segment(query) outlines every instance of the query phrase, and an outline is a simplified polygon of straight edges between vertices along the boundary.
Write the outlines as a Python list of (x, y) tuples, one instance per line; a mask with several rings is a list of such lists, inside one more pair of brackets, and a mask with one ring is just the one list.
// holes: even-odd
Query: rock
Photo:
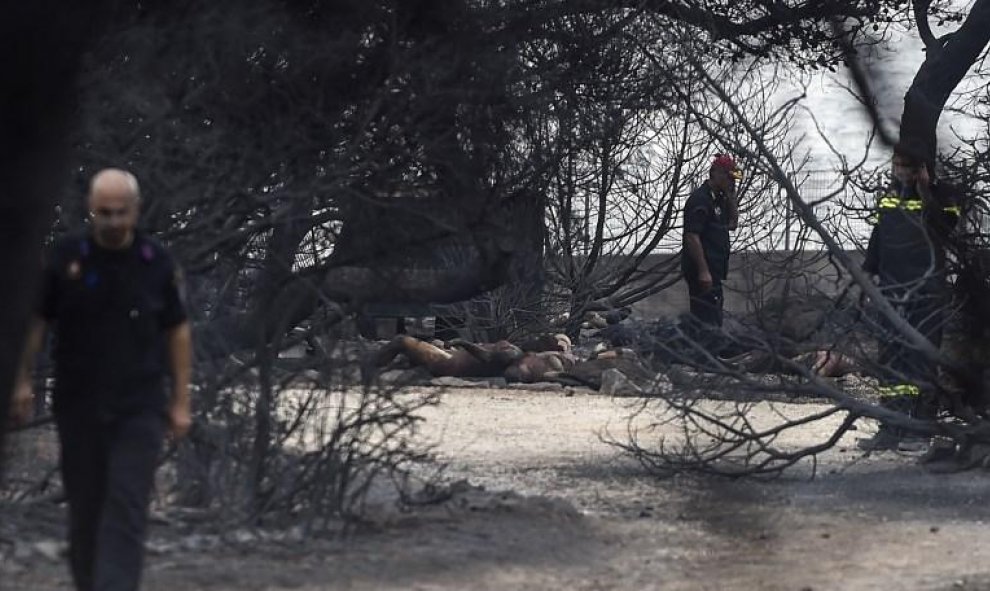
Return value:
[(578, 396), (588, 396), (597, 395), (598, 391), (587, 387), (581, 386), (570, 386), (566, 387), (566, 391), (565, 396), (569, 397)]
[(300, 525), (296, 525), (286, 531), (284, 535), (283, 540), (287, 542), (300, 543), (305, 540), (305, 529)]
[(176, 545), (162, 540), (148, 540), (145, 544), (146, 553), (154, 555), (164, 555), (172, 552), (176, 549)]
[(230, 541), (237, 544), (248, 545), (256, 541), (258, 537), (252, 532), (245, 529), (238, 529), (228, 534), (226, 538)]
[(827, 314), (834, 313), (835, 303), (832, 299), (821, 295), (792, 295), (786, 298), (772, 297), (745, 324), (753, 325), (790, 342), (802, 342), (808, 340), (820, 328)]
[(468, 379), (444, 376), (433, 378), (427, 383), (431, 386), (453, 388), (504, 388), (506, 384), (505, 378), (497, 377)]
[(967, 451), (966, 458), (969, 465), (976, 466), (980, 466), (984, 468), (990, 467), (990, 445), (984, 444), (973, 444)]
[(15, 575), (23, 573), (27, 571), (27, 568), (23, 565), (10, 559), (2, 558), (4, 559), (0, 559), (0, 575)]
[(692, 369), (684, 366), (675, 366), (668, 369), (667, 378), (675, 387), (689, 388), (697, 384), (700, 376), (701, 375)]
[(609, 325), (606, 318), (596, 312), (588, 312), (585, 316), (584, 322), (580, 325), (582, 329), (602, 329)]
[(321, 383), (325, 383), (332, 382), (344, 384), (358, 384), (362, 383), (362, 375), (359, 367), (346, 366), (335, 370), (330, 380), (323, 378)]
[(6, 560), (0, 563), (0, 574), (7, 575), (18, 575), (27, 572), (27, 567), (20, 563), (12, 560)]
[(650, 394), (661, 396), (671, 394), (675, 387), (670, 378), (664, 373), (657, 373), (655, 376), (650, 386)]
[(611, 368), (605, 370), (601, 375), (601, 386), (598, 392), (610, 396), (642, 396), (644, 393), (642, 389), (630, 380), (627, 376), (617, 369)]
[(537, 382), (533, 383), (512, 383), (507, 385), (507, 389), (534, 391), (552, 392), (563, 391), (564, 389), (564, 385), (556, 382)]
[(431, 386), (457, 388), (468, 388), (475, 387), (475, 383), (459, 378), (449, 377), (443, 376), (445, 377), (439, 377), (433, 378), (427, 383)]
[(300, 375), (302, 379), (312, 382), (319, 383), (323, 381), (323, 376), (321, 372), (317, 370), (313, 369), (308, 369), (303, 371)]
[(148, 519), (149, 524), (155, 525), (166, 526), (171, 526), (172, 524), (171, 520), (165, 513), (158, 511), (150, 509)]
[(182, 546), (186, 551), (197, 552), (214, 548), (219, 545), (219, 540), (216, 536), (208, 535), (192, 535), (182, 540)]
[(34, 551), (52, 562), (59, 562), (67, 552), (67, 543), (53, 540), (36, 542), (33, 546)]
[(15, 542), (14, 549), (12, 555), (12, 559), (23, 561), (28, 559), (32, 556), (33, 550), (31, 546), (25, 543)]
[(395, 369), (382, 372), (378, 377), (379, 383), (387, 385), (391, 385), (398, 386), (410, 384), (419, 384), (431, 381), (432, 377), (425, 368), (419, 367), (408, 369)]

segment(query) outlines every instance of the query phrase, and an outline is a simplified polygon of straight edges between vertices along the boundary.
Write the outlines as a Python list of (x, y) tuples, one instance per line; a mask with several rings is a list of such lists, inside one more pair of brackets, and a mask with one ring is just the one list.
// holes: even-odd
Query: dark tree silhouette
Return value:
[(76, 106), (76, 83), (81, 53), (93, 36), (98, 34), (100, 20), (109, 3), (97, 1), (84, 7), (77, 3), (43, 0), (39, 2), (18, 3), (5, 7), (0, 26), (0, 61), (6, 80), (0, 91), (0, 266), (6, 278), (0, 294), (0, 462), (11, 392), (20, 363), (24, 339), (34, 305), (34, 285), (40, 269), (42, 244), (53, 216), (56, 199), (68, 177), (69, 163), (66, 141)]

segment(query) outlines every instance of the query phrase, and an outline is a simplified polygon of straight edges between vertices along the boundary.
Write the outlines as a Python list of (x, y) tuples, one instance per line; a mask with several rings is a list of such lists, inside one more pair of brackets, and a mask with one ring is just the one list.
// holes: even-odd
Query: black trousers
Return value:
[[(881, 367), (880, 386), (880, 401), (882, 405), (918, 418), (933, 418), (938, 409), (937, 394), (937, 366), (909, 343), (906, 338), (895, 332), (886, 321), (882, 321), (887, 333), (878, 340), (878, 363)], [(941, 294), (921, 291), (908, 296), (894, 290), (890, 295), (895, 310), (912, 326), (927, 338), (936, 348), (940, 347), (945, 316), (945, 299)]]
[(714, 280), (711, 288), (704, 291), (695, 279), (687, 279), (690, 302), (690, 314), (701, 323), (706, 325), (720, 328), (722, 326), (724, 301), (722, 285), (720, 280)]
[(727, 344), (721, 329), (723, 318), (723, 294), (721, 280), (715, 279), (710, 289), (703, 290), (694, 278), (688, 278), (688, 283), (690, 310), (692, 321), (689, 326), (689, 337), (708, 354), (694, 359), (699, 363), (704, 363), (708, 361), (707, 355), (717, 355), (721, 353)]
[(139, 588), (148, 518), (148, 509), (155, 471), (161, 453), (166, 424), (165, 415), (160, 412), (144, 412), (113, 417), (100, 417), (91, 412), (71, 412), (64, 410), (55, 414), (61, 446), (61, 469), (69, 507), (69, 559), (72, 576), (78, 591), (135, 591)]

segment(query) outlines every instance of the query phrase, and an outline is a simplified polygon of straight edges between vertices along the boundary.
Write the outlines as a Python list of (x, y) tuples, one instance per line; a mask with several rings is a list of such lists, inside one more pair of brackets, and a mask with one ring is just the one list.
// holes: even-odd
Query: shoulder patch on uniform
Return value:
[(142, 243), (140, 246), (140, 252), (142, 260), (146, 262), (151, 262), (155, 257), (155, 249), (150, 243), (146, 241), (142, 241)]

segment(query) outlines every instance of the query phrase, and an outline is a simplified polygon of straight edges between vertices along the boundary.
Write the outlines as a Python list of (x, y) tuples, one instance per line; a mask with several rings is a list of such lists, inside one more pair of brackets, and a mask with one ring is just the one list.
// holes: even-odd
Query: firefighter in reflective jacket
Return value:
[[(924, 159), (908, 146), (899, 143), (894, 149), (891, 187), (879, 199), (875, 214), (871, 220), (874, 224), (864, 263), (864, 270), (878, 277), (880, 290), (898, 313), (931, 342), (937, 349), (940, 345), (946, 305), (948, 301), (945, 271), (945, 239), (956, 223), (959, 212), (937, 188), (933, 187)], [(882, 322), (877, 361), (882, 373), (879, 395), (882, 406), (919, 418), (932, 418), (936, 409), (935, 394), (937, 367), (886, 323)], [(923, 448), (925, 442), (882, 423), (875, 437), (859, 441), (860, 448), (867, 450), (896, 449), (911, 451)]]

